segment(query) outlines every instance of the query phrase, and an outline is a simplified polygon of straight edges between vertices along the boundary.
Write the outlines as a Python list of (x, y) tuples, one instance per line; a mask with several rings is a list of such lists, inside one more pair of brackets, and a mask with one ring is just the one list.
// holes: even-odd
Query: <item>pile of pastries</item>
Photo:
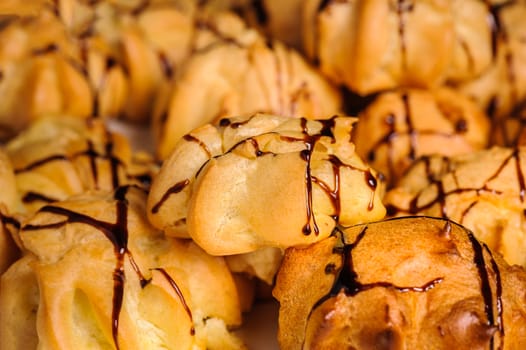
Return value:
[(255, 303), (271, 300), (279, 305), (278, 328), (277, 341), (281, 349), (465, 349), (521, 349), (526, 347), (526, 18), (526, 0), (361, 0), (357, 1), (193, 0), (9, 0), (0, 2), (0, 221), (0, 349), (248, 349), (248, 343), (238, 334)]

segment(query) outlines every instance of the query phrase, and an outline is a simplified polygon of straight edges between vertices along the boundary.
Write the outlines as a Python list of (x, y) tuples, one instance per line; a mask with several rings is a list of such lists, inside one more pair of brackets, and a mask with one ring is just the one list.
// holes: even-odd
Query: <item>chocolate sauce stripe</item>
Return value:
[(502, 301), (502, 284), (500, 271), (498, 266), (495, 260), (492, 252), (486, 244), (483, 244), (484, 249), (490, 257), (491, 261), (491, 267), (495, 275), (495, 290), (496, 300), (497, 320), (497, 324), (501, 339), (498, 349), (502, 349), (504, 346), (504, 338), (505, 334), (503, 314), (504, 308)]
[[(475, 192), (478, 197), (482, 193), (488, 193), (497, 195), (501, 195), (503, 192), (495, 189), (489, 188), (489, 183), (497, 178), (501, 174), (512, 159), (515, 159), (515, 169), (517, 180), (519, 187), (519, 193), (518, 195), (521, 202), (523, 202), (526, 194), (526, 180), (521, 166), (520, 157), (520, 148), (515, 148), (502, 162), (492, 175), (486, 178), (482, 187), (478, 188), (457, 188), (444, 192), (442, 179), (437, 180), (430, 180), (429, 186), (433, 185), (437, 186), (437, 196), (427, 203), (422, 205), (418, 205), (418, 200), (425, 189), (425, 188), (415, 195), (407, 209), (397, 207), (396, 205), (391, 205), (391, 209), (395, 209), (399, 212), (408, 212), (414, 214), (418, 213), (420, 211), (428, 209), (437, 204), (440, 204), (442, 208), (442, 215), (446, 218), (445, 204), (446, 200), (449, 195), (458, 194), (468, 192)], [(428, 166), (430, 161), (427, 161), (426, 166), (427, 178), (432, 179), (432, 174)], [(456, 171), (452, 169), (451, 174), (455, 175), (456, 180)]]
[(84, 156), (88, 156), (92, 158), (98, 158), (107, 159), (117, 163), (124, 166), (124, 163), (121, 159), (114, 155), (105, 155), (99, 153), (93, 149), (88, 148), (87, 150), (81, 151), (71, 155), (71, 156), (60, 154), (53, 155), (34, 161), (23, 167), (14, 170), (15, 174), (26, 172), (45, 165), (48, 163), (55, 161), (71, 161), (78, 157)]
[(185, 179), (183, 180), (178, 182), (173, 185), (167, 190), (165, 192), (159, 201), (151, 208), (151, 212), (154, 214), (158, 213), (161, 207), (168, 199), (172, 194), (180, 193), (182, 191), (190, 184), (190, 180), (189, 179)]
[(187, 134), (183, 136), (183, 139), (188, 142), (192, 142), (197, 143), (200, 147), (206, 154), (208, 158), (211, 158), (212, 157), (212, 153), (209, 148), (207, 144), (195, 136), (191, 134)]
[(190, 330), (190, 334), (193, 335), (195, 334), (195, 329), (193, 325), (193, 318), (191, 310), (187, 303), (185, 298), (182, 292), (177, 284), (172, 277), (168, 274), (166, 270), (162, 268), (156, 268), (152, 270), (154, 270), (159, 271), (163, 276), (169, 283), (171, 287), (174, 291), (178, 297), (189, 318), (192, 325)]
[(20, 229), (21, 225), (20, 221), (17, 219), (4, 213), (0, 212), (0, 220), (2, 224), (6, 229), (8, 224), (9, 225), (13, 226), (16, 230)]
[(149, 281), (144, 276), (128, 248), (128, 201), (126, 197), (129, 189), (137, 187), (132, 185), (126, 185), (116, 189), (114, 193), (114, 198), (116, 205), (116, 214), (117, 218), (115, 223), (111, 223), (99, 220), (82, 213), (77, 212), (59, 206), (47, 205), (41, 208), (39, 212), (55, 214), (59, 216), (65, 217), (65, 220), (53, 223), (40, 225), (27, 224), (21, 228), (27, 231), (45, 229), (56, 229), (68, 224), (78, 223), (90, 226), (103, 233), (108, 240), (113, 244), (116, 260), (115, 267), (113, 273), (113, 279), (114, 283), (113, 294), (112, 322), (111, 323), (113, 339), (116, 349), (119, 349), (118, 333), (120, 312), (122, 308), (124, 296), (124, 285), (126, 281), (124, 266), (124, 258), (127, 256), (133, 269), (138, 276), (142, 287), (146, 286)]
[[(335, 274), (335, 278), (332, 286), (329, 292), (314, 303), (307, 317), (306, 327), (307, 326), (313, 312), (327, 300), (337, 295), (343, 291), (347, 297), (353, 297), (362, 292), (375, 288), (383, 288), (392, 289), (400, 293), (415, 292), (421, 293), (426, 292), (434, 288), (444, 280), (444, 277), (437, 277), (419, 286), (399, 286), (390, 282), (382, 281), (364, 284), (358, 281), (359, 275), (354, 269), (354, 264), (352, 254), (353, 249), (357, 247), (367, 233), (369, 226), (359, 224), (363, 227), (352, 243), (345, 243), (345, 235), (340, 228), (336, 228), (333, 233), (339, 233), (339, 238), (343, 246), (335, 246), (333, 253), (341, 256), (341, 264), (339, 268), (331, 265), (325, 268), (326, 273)], [(451, 229), (450, 226), (445, 225), (446, 229)], [(395, 218), (387, 220), (396, 220), (401, 218)]]
[[(391, 288), (400, 292), (426, 292), (442, 282), (444, 277), (436, 278), (421, 286), (413, 287), (400, 287), (388, 282), (379, 282), (363, 284), (358, 281), (358, 275), (354, 268), (352, 252), (366, 235), (368, 225), (358, 225), (363, 227), (352, 243), (345, 243), (344, 234), (339, 227), (334, 231), (338, 232), (343, 246), (334, 248), (334, 253), (341, 255), (342, 260), (341, 265), (337, 270), (334, 266), (326, 266), (326, 273), (335, 274), (335, 280), (329, 293), (319, 299), (312, 307), (308, 314), (306, 326), (313, 312), (325, 301), (343, 291), (348, 297), (352, 297), (361, 292), (374, 288)], [(499, 268), (491, 251), (486, 244), (479, 242), (471, 232), (467, 231), (467, 238), (471, 243), (473, 251), (473, 261), (479, 274), (480, 290), (484, 303), (484, 307), (488, 326), (496, 326), (500, 335), (498, 349), (503, 349), (505, 331), (503, 313), (504, 307), (502, 301), (502, 283)], [(445, 221), (444, 234), (450, 234), (452, 224), (465, 230), (461, 225), (450, 220), (426, 216), (408, 216), (412, 218), (428, 218)], [(491, 270), (495, 276), (495, 303), (493, 299), (493, 290), (490, 281), (490, 271), (486, 265), (486, 260), (483, 253), (489, 255)], [(385, 221), (405, 220), (409, 217), (387, 218)], [(490, 349), (495, 349), (495, 337), (493, 334), (490, 344)]]
[(407, 18), (408, 13), (412, 11), (414, 7), (414, 4), (412, 0), (398, 0), (396, 6), (396, 13), (399, 19), (398, 26), (398, 33), (400, 42), (401, 60), (402, 60), (401, 65), (402, 71), (407, 71), (407, 51), (406, 34), (406, 30), (405, 26)]
[(23, 167), (14, 170), (15, 174), (19, 174), (25, 172), (34, 170), (34, 169), (48, 164), (55, 161), (62, 161), (71, 162), (80, 157), (84, 156), (88, 157), (93, 179), (96, 187), (98, 187), (99, 173), (97, 163), (97, 159), (104, 159), (110, 162), (112, 185), (114, 189), (118, 188), (120, 184), (118, 172), (120, 167), (124, 167), (125, 163), (118, 157), (113, 154), (113, 143), (111, 139), (111, 134), (108, 134), (108, 140), (104, 146), (105, 152), (104, 154), (99, 153), (95, 148), (95, 146), (91, 140), (87, 140), (87, 150), (77, 152), (71, 155), (58, 154), (49, 156), (32, 162)]

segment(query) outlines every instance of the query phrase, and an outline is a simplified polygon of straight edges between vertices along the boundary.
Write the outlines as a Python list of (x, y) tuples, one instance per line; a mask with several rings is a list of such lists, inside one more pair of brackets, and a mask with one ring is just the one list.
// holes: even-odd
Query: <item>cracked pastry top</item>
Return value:
[(13, 264), (0, 280), (0, 343), (2, 349), (60, 348), (135, 349), (244, 349), (244, 344), (228, 330), (240, 324), (241, 316), (236, 288), (231, 274), (222, 258), (209, 256), (191, 241), (168, 238), (148, 224), (145, 214), (145, 191), (133, 186), (123, 186), (113, 191), (83, 194), (65, 201), (44, 206), (22, 226), (20, 234), (26, 253), (22, 258)]
[(501, 254), (508, 263), (526, 266), (526, 248), (525, 209), (526, 181), (524, 175), (526, 171), (526, 151), (523, 147), (511, 148), (494, 147), (489, 149), (452, 157), (434, 156), (423, 157), (416, 162), (394, 188), (387, 192), (384, 200), (389, 216), (418, 215), (427, 215), (448, 218), (465, 226), (473, 231), (478, 239), (488, 245), (490, 249)]
[(443, 87), (431, 90), (409, 89), (401, 89), (380, 93), (358, 116), (358, 122), (353, 130), (353, 139), (356, 145), (357, 153), (373, 167), (385, 176), (389, 184), (394, 184), (417, 158), (423, 155), (440, 154), (447, 156), (466, 153), (485, 148), (489, 141), (490, 125), (488, 118), (476, 104), (466, 97), (451, 89)]
[(153, 225), (174, 236), (191, 237), (210, 254), (225, 255), (245, 253), (267, 246), (283, 248), (296, 245), (306, 245), (328, 236), (337, 223), (348, 225), (382, 218), (386, 212), (381, 200), (384, 185), (378, 174), (357, 156), (350, 136), (354, 118), (336, 116), (325, 120), (310, 120), (303, 118), (292, 118), (263, 114), (256, 114), (246, 117), (222, 119), (217, 126), (209, 124), (199, 128), (184, 136), (164, 163), (158, 175), (154, 179), (148, 199), (148, 215)]
[(282, 349), (469, 349), (518, 349), (525, 347), (526, 317), (525, 298), (526, 274), (522, 268), (508, 265), (501, 257), (475, 238), (472, 232), (449, 220), (426, 217), (405, 217), (339, 229), (331, 237), (305, 248), (289, 248), (286, 252), (273, 293), (280, 303), (278, 338)]

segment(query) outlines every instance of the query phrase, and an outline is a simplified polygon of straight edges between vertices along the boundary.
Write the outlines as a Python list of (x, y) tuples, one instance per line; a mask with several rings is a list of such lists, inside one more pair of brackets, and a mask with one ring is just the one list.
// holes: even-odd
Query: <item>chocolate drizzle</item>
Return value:
[(197, 50), (196, 48), (193, 49), (193, 53), (206, 51), (220, 44), (231, 44), (240, 48), (244, 48), (245, 46), (241, 41), (237, 40), (237, 38), (230, 36), (226, 33), (222, 32), (213, 22), (205, 20), (205, 19), (200, 18), (196, 20), (194, 25), (197, 30), (208, 31), (215, 36), (218, 40), (204, 47)]
[(193, 142), (197, 143), (206, 154), (208, 158), (212, 158), (212, 154), (210, 150), (207, 145), (196, 137), (190, 134), (187, 134), (183, 136), (183, 139), (189, 142)]
[(13, 217), (9, 216), (5, 214), (0, 211), (0, 220), (3, 226), (6, 227), (9, 225), (13, 226), (15, 229), (16, 230), (20, 229), (21, 225), (21, 224), (18, 220)]
[[(193, 318), (191, 310), (186, 301), (182, 292), (177, 284), (173, 279), (167, 272), (165, 269), (161, 268), (157, 268), (153, 270), (155, 270), (160, 272), (163, 276), (169, 283), (172, 288), (177, 295), (190, 320), (192, 322), (193, 322)], [(195, 335), (195, 329), (193, 325), (192, 326), (190, 332), (191, 335)]]
[(56, 161), (67, 161), (69, 160), (67, 156), (59, 154), (55, 154), (57, 155), (52, 155), (35, 161), (21, 168), (18, 168), (14, 170), (15, 174), (17, 174), (33, 170), (48, 163)]
[[(334, 184), (329, 184), (312, 174), (311, 167), (312, 154), (317, 142), (323, 137), (331, 138), (330, 142), (336, 142), (333, 132), (337, 115), (329, 119), (312, 121), (313, 125), (309, 125), (309, 120), (304, 118), (299, 119), (302, 137), (279, 135), (279, 141), (294, 143), (302, 143), (305, 147), (299, 152), (299, 157), (306, 163), (304, 176), (305, 190), (305, 198), (306, 222), (302, 228), (303, 235), (317, 234), (320, 232), (313, 209), (313, 183), (325, 192), (332, 203), (335, 212), (331, 215), (335, 222), (339, 220), (341, 208), (340, 192), (341, 184), (341, 167), (364, 173), (364, 181), (371, 190), (371, 196), (367, 209), (370, 211), (374, 209), (374, 200), (378, 182), (370, 168), (362, 169), (345, 163), (334, 154), (329, 154), (325, 160), (331, 164), (334, 176)], [(252, 136), (240, 141), (227, 150), (224, 154), (232, 152), (238, 148), (248, 144), (252, 145), (254, 157), (260, 157), (268, 155), (275, 157), (276, 153), (262, 149), (258, 142), (258, 136)], [(162, 205), (172, 194), (181, 192), (184, 188), (190, 184), (191, 179), (185, 179), (176, 183), (166, 191), (158, 202), (151, 209), (151, 213), (157, 213)], [(234, 122), (226, 117), (218, 121), (219, 127), (237, 129), (243, 127), (248, 124), (252, 118), (238, 122)], [(218, 158), (224, 155), (212, 156), (206, 145), (194, 136), (188, 134), (183, 138), (189, 142), (196, 142), (207, 152), (209, 159)], [(308, 128), (315, 128), (316, 123), (321, 127), (318, 131), (312, 132)], [(196, 178), (208, 161), (203, 164), (195, 176)]]
[(495, 276), (496, 283), (495, 290), (496, 302), (497, 318), (497, 322), (498, 330), (500, 334), (501, 338), (501, 343), (498, 348), (499, 350), (503, 348), (504, 338), (505, 334), (503, 316), (502, 290), (502, 283), (501, 278), (500, 271), (491, 251), (486, 244), (484, 248), (489, 255), (491, 259), (491, 267), (494, 272)]
[[(308, 119), (301, 118), (300, 122), (302, 131), (304, 136), (303, 140), (306, 148), (300, 152), (300, 156), (306, 163), (305, 179), (306, 191), (306, 212), (307, 216), (306, 223), (302, 229), (303, 235), (310, 235), (314, 229), (315, 235), (319, 234), (319, 227), (317, 226), (315, 217), (313, 211), (313, 205), (312, 190), (313, 178), (311, 172), (311, 156), (316, 143), (322, 135), (323, 136), (333, 137), (332, 129), (334, 126), (334, 118), (322, 121), (322, 128), (319, 134), (315, 135), (310, 135), (307, 128)], [(336, 164), (336, 157), (332, 157), (331, 161), (333, 168)], [(336, 217), (338, 217), (340, 213), (336, 213)], [(328, 195), (333, 198), (336, 196)], [(340, 178), (337, 175), (337, 180)], [(339, 210), (339, 203), (337, 207)], [(312, 220), (312, 227), (311, 228), (311, 222)], [(339, 198), (339, 195), (335, 198)]]
[(189, 185), (190, 181), (189, 179), (184, 179), (184, 180), (177, 182), (166, 191), (158, 202), (152, 207), (151, 211), (154, 215), (155, 214), (159, 212), (160, 208), (171, 195), (174, 194), (181, 192), (184, 188)]
[(55, 43), (51, 43), (46, 46), (41, 48), (35, 49), (32, 52), (32, 54), (36, 56), (45, 55), (50, 53), (57, 52), (59, 49), (58, 45)]
[(43, 194), (31, 191), (27, 192), (26, 192), (22, 198), (22, 202), (27, 203), (37, 202), (39, 201), (49, 203), (57, 201), (58, 199), (53, 198)]
[[(116, 349), (119, 349), (118, 331), (119, 329), (119, 320), (124, 298), (124, 288), (127, 281), (124, 266), (126, 256), (133, 270), (137, 275), (142, 289), (152, 281), (146, 278), (141, 271), (134, 259), (132, 253), (128, 248), (128, 240), (129, 236), (128, 227), (128, 201), (126, 197), (128, 190), (133, 186), (123, 186), (116, 189), (114, 193), (114, 198), (116, 206), (116, 222), (112, 223), (99, 220), (82, 213), (76, 212), (69, 209), (58, 206), (48, 205), (43, 207), (39, 212), (49, 213), (64, 217), (66, 219), (55, 223), (40, 225), (35, 225), (29, 224), (22, 227), (24, 231), (46, 229), (54, 229), (62, 227), (68, 224), (81, 224), (90, 226), (103, 233), (108, 240), (112, 243), (116, 259), (115, 266), (113, 272), (113, 302), (111, 326), (113, 339)], [(157, 269), (166, 278), (178, 296), (191, 319), (191, 313), (180, 290), (174, 280), (162, 269)], [(195, 331), (192, 325), (191, 334), (193, 335)]]
[(167, 56), (164, 52), (159, 52), (158, 55), (159, 60), (161, 65), (162, 71), (166, 79), (169, 80), (174, 76), (174, 68), (172, 64)]
[[(308, 235), (312, 234), (312, 228), (317, 236), (319, 229), (316, 223), (315, 218), (313, 214), (312, 179), (310, 162), (311, 162), (312, 147), (313, 145), (309, 143), (306, 143), (307, 149), (301, 151), (300, 154), (301, 158), (307, 163), (305, 174), (306, 196), (306, 207), (307, 221), (302, 230), (303, 234)], [(311, 219), (313, 223), (313, 228), (311, 226)]]
[[(484, 310), (487, 317), (487, 325), (491, 327), (496, 326), (501, 336), (501, 342), (499, 349), (503, 348), (504, 334), (502, 296), (502, 289), (500, 272), (496, 263), (487, 245), (479, 242), (470, 231), (468, 237), (472, 245), (474, 256), (473, 260), (479, 275), (481, 287), (481, 292), (484, 302)], [(490, 280), (490, 277), (484, 256), (484, 250), (490, 255), (492, 270), (495, 275), (496, 302), (497, 316), (495, 321), (494, 307), (495, 308)], [(494, 336), (492, 336), (490, 344), (490, 349), (494, 349)]]
[(400, 43), (401, 57), (402, 61), (401, 63), (403, 71), (407, 69), (407, 48), (405, 28), (406, 22), (406, 17), (408, 12), (413, 11), (415, 5), (412, 0), (398, 0), (396, 6), (396, 12), (399, 18), (398, 31)]
[(364, 227), (352, 243), (344, 243), (343, 247), (339, 248), (335, 248), (334, 252), (342, 256), (342, 264), (328, 297), (336, 296), (342, 289), (347, 296), (354, 296), (361, 292), (374, 288), (380, 287), (393, 289), (399, 292), (426, 292), (432, 289), (438, 284), (442, 282), (443, 278), (436, 278), (428, 282), (421, 286), (409, 287), (405, 287), (397, 286), (389, 282), (377, 282), (364, 284), (358, 281), (358, 274), (354, 269), (354, 264), (352, 254), (352, 252), (358, 245), (365, 236), (368, 228), (368, 226), (364, 226)]
[(34, 170), (53, 162), (57, 161), (72, 162), (76, 159), (84, 156), (88, 157), (90, 172), (91, 170), (91, 177), (93, 180), (93, 185), (95, 189), (99, 189), (99, 173), (98, 160), (103, 159), (109, 161), (111, 181), (114, 190), (122, 184), (119, 178), (119, 169), (125, 165), (120, 158), (113, 154), (114, 146), (111, 133), (106, 132), (105, 143), (103, 147), (104, 152), (98, 152), (91, 138), (86, 140), (86, 149), (75, 153), (71, 155), (61, 154), (54, 154), (34, 161), (21, 167), (15, 169), (15, 174), (18, 174)]
[[(325, 267), (325, 274), (334, 276), (334, 281), (328, 293), (320, 298), (312, 307), (307, 318), (309, 320), (314, 311), (326, 301), (342, 293), (351, 298), (362, 292), (375, 288), (387, 288), (401, 293), (412, 292), (422, 293), (427, 292), (436, 287), (447, 277), (438, 277), (420, 286), (398, 286), (392, 283), (383, 281), (370, 283), (360, 283), (358, 273), (354, 267), (353, 252), (367, 235), (369, 225), (363, 225), (352, 243), (345, 242), (345, 234), (336, 228), (334, 235), (339, 241), (333, 249), (333, 253), (341, 257), (341, 265), (330, 262)], [(483, 302), (485, 315), (487, 319), (486, 324), (491, 334), (490, 349), (503, 349), (505, 331), (503, 314), (504, 310), (502, 299), (502, 282), (499, 267), (491, 251), (486, 244), (479, 242), (471, 232), (459, 226), (467, 239), (471, 244), (473, 255), (472, 261), (476, 269), (480, 283), (480, 292)], [(446, 219), (439, 235), (451, 240), (453, 225), (458, 225)], [(393, 220), (403, 220), (403, 218), (390, 219)]]
[(412, 162), (416, 157), (415, 157), (417, 146), (417, 133), (413, 126), (410, 106), (409, 103), (409, 94), (406, 92), (401, 96), (405, 112), (404, 114), (405, 118), (405, 122), (408, 128), (407, 132), (409, 136), (410, 144), (409, 158)]
[[(515, 148), (503, 160), (494, 173), (487, 177), (481, 187), (457, 187), (447, 191), (444, 189), (443, 178), (446, 173), (452, 174), (455, 179), (456, 175), (455, 169), (451, 167), (450, 160), (446, 157), (442, 157), (442, 162), (447, 163), (441, 173), (433, 173), (430, 166), (431, 157), (421, 156), (413, 166), (414, 167), (419, 163), (424, 162), (426, 175), (428, 183), (426, 187), (436, 186), (436, 196), (425, 204), (419, 203), (420, 197), (425, 188), (419, 191), (410, 202), (408, 208), (401, 208), (392, 203), (388, 205), (388, 212), (391, 217), (398, 213), (421, 214), (427, 210), (438, 204), (440, 208), (440, 215), (444, 218), (448, 218), (450, 214), (447, 213), (446, 202), (448, 196), (468, 192), (474, 192), (478, 196), (482, 193), (488, 193), (496, 195), (502, 195), (501, 191), (494, 189), (490, 187), (490, 182), (498, 178), (509, 163), (515, 159), (515, 169), (518, 186), (518, 195), (519, 199), (523, 204), (526, 194), (526, 182), (525, 175), (522, 169), (520, 158), (521, 159), (520, 148)], [(468, 205), (462, 212), (459, 222), (462, 223), (464, 218), (467, 214), (479, 201), (475, 200)]]
[(310, 319), (313, 312), (327, 300), (334, 297), (342, 292), (348, 297), (353, 297), (360, 293), (375, 288), (385, 288), (394, 290), (401, 293), (414, 292), (422, 293), (431, 290), (443, 281), (442, 277), (436, 278), (420, 286), (398, 286), (390, 282), (384, 281), (369, 283), (363, 283), (359, 281), (359, 276), (357, 272), (354, 268), (353, 251), (359, 244), (366, 235), (368, 228), (365, 224), (353, 243), (346, 243), (342, 232), (336, 229), (344, 246), (338, 246), (333, 249), (333, 253), (341, 256), (341, 264), (338, 269), (333, 263), (329, 263), (325, 268), (325, 274), (334, 274), (335, 278), (332, 286), (329, 292), (323, 296), (315, 303), (310, 311), (307, 319)]
[[(517, 0), (509, 0), (497, 3), (488, 0), (484, 0), (488, 13), (487, 21), (491, 31), (491, 47), (494, 64), (499, 65), (499, 57), (503, 57), (506, 71), (506, 77), (509, 87), (509, 96), (511, 108), (521, 102), (518, 90), (518, 83), (516, 73), (514, 67), (514, 52), (511, 44), (510, 35), (507, 28), (501, 20), (501, 10), (518, 4)], [(487, 111), (490, 118), (496, 123), (495, 127), (503, 136), (505, 145), (510, 145), (511, 141), (508, 136), (505, 124), (506, 120), (505, 116), (499, 115), (498, 102), (503, 98), (498, 96), (501, 89), (495, 91), (487, 106)], [(505, 111), (506, 115), (510, 111)], [(502, 52), (502, 56), (498, 55)]]

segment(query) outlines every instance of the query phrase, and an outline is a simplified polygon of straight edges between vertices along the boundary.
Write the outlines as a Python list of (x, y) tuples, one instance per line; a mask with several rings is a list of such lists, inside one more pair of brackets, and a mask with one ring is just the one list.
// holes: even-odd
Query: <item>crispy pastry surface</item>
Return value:
[(393, 348), (444, 349), (459, 348), (496, 349), (517, 349), (525, 346), (526, 318), (525, 297), (526, 274), (522, 268), (509, 266), (498, 254), (493, 253), (469, 231), (457, 224), (443, 219), (426, 217), (406, 217), (351, 227), (336, 233), (327, 239), (305, 248), (291, 248), (287, 250), (273, 293), (280, 302), (279, 321), (279, 342), (282, 349), (389, 349)]
[(384, 200), (390, 216), (413, 215), (428, 215), (449, 218), (464, 225), (473, 231), (477, 238), (484, 242), (493, 250), (502, 254), (509, 264), (526, 265), (526, 237), (524, 213), (526, 188), (524, 175), (526, 171), (526, 153), (524, 147), (510, 148), (494, 147), (489, 149), (452, 157), (435, 156), (423, 157), (416, 162), (394, 188), (388, 191)]
[(218, 126), (206, 125), (186, 135), (178, 144), (171, 155), (164, 163), (159, 174), (154, 180), (148, 200), (148, 215), (154, 225), (175, 236), (190, 236), (209, 253), (224, 255), (246, 253), (267, 246), (282, 248), (308, 244), (328, 236), (336, 223), (353, 224), (383, 218), (385, 211), (380, 199), (385, 187), (374, 171), (357, 156), (351, 138), (351, 129), (355, 119), (346, 117), (336, 117), (325, 120), (297, 119), (264, 114), (256, 114), (249, 117), (222, 119)]

